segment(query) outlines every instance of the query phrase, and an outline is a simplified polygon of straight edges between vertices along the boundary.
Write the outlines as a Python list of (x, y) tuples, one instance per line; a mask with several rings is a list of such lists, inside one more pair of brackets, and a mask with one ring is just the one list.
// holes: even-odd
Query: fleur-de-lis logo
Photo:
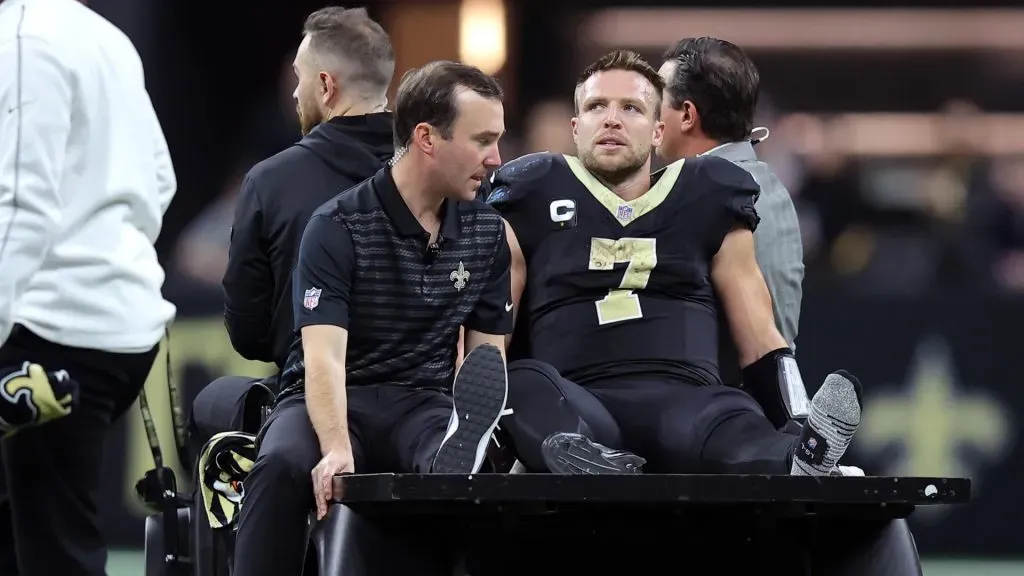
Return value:
[(461, 291), (467, 284), (470, 277), (470, 272), (466, 270), (464, 264), (460, 261), (457, 269), (451, 272), (449, 277), (457, 291)]

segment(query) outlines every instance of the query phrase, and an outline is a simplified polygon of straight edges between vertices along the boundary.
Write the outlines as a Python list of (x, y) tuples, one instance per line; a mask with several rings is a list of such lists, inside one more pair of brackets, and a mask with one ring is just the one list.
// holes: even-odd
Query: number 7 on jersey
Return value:
[(592, 238), (590, 252), (589, 269), (597, 271), (612, 271), (617, 263), (627, 263), (620, 285), (610, 290), (608, 295), (595, 303), (599, 325), (642, 318), (643, 314), (638, 295), (633, 292), (646, 288), (652, 271), (657, 263), (656, 238), (623, 238), (616, 240), (601, 238)]

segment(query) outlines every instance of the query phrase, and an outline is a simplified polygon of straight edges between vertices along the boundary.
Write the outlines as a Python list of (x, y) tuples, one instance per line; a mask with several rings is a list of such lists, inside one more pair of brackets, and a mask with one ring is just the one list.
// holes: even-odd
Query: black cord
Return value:
[(175, 442), (175, 447), (182, 467), (187, 465), (188, 455), (186, 449), (186, 436), (187, 432), (184, 417), (179, 386), (173, 377), (171, 354), (171, 336), (168, 327), (165, 327), (166, 348), (165, 367), (168, 389), (171, 419)]

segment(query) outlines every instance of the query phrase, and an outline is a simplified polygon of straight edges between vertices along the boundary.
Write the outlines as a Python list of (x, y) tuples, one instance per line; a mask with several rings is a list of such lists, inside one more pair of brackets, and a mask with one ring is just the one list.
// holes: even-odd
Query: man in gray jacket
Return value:
[[(762, 189), (755, 206), (762, 218), (755, 232), (756, 257), (772, 296), (776, 323), (792, 349), (797, 333), (804, 271), (801, 237), (795, 208), (787, 190), (763, 162), (758, 161), (753, 146), (759, 141), (751, 139), (753, 120), (759, 89), (759, 75), (754, 65), (739, 47), (718, 38), (684, 38), (666, 51), (660, 73), (667, 82), (660, 115), (666, 126), (658, 155), (667, 161), (707, 154), (721, 156), (747, 170)], [(838, 573), (868, 576), (897, 573), (920, 573), (920, 563), (914, 539), (904, 518), (879, 525), (866, 525), (850, 533), (849, 539), (838, 546)], [(737, 385), (743, 380), (731, 336), (725, 328), (720, 351), (720, 370), (724, 384)], [(799, 416), (800, 398), (766, 397), (767, 391), (751, 391), (769, 414), (774, 410), (766, 404), (783, 402), (790, 415)], [(841, 475), (864, 475), (858, 468), (839, 467)], [(792, 390), (792, 394), (807, 401), (802, 382), (796, 377), (800, 390)]]
[[(750, 139), (759, 89), (759, 75), (754, 65), (738, 46), (715, 38), (685, 38), (666, 51), (660, 73), (667, 82), (660, 115), (666, 125), (662, 143), (657, 152), (666, 161), (707, 154), (723, 157), (749, 171), (762, 190), (755, 207), (762, 218), (754, 235), (756, 256), (772, 298), (776, 324), (791, 349), (795, 349), (799, 318), (804, 270), (801, 236), (795, 208), (787, 190), (765, 163), (758, 160), (753, 147), (758, 141)], [(788, 419), (772, 413), (771, 401), (783, 401), (788, 417), (806, 415), (806, 393), (799, 377), (789, 380), (791, 387), (777, 398), (770, 397), (778, 391), (751, 390), (778, 426), (784, 425)], [(742, 380), (738, 358), (727, 327), (723, 327), (720, 349), (720, 368), (723, 384), (737, 386)]]

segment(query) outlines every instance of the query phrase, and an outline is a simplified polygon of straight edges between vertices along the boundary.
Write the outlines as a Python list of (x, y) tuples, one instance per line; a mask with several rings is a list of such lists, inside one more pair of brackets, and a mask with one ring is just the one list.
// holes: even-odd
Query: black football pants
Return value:
[(509, 393), (507, 405), (514, 413), (502, 419), (501, 426), (508, 431), (521, 462), (531, 471), (545, 472), (540, 447), (544, 439), (556, 432), (578, 432), (603, 445), (632, 452), (648, 460), (644, 470), (651, 473), (728, 473), (789, 474), (792, 452), (800, 436), (776, 430), (753, 398), (739, 389), (723, 386), (696, 386), (680, 380), (623, 379), (595, 382), (583, 387), (561, 377), (552, 366), (535, 360), (520, 360), (510, 364), (508, 370)]
[(121, 354), (63, 346), (46, 341), (21, 326), (17, 326), (0, 350), (0, 367), (18, 366), (27, 360), (36, 363), (51, 371), (63, 369), (79, 384), (79, 405), (68, 415), (38, 426), (21, 430), (0, 444), (0, 458), (3, 462), (3, 471), (0, 475), (0, 573), (4, 576), (105, 576), (107, 552), (100, 526), (96, 500), (104, 466), (104, 449), (110, 427), (135, 401), (153, 366), (157, 348), (145, 353)]
[[(260, 433), (258, 458), (244, 484), (245, 495), (240, 514), (235, 547), (234, 572), (236, 576), (290, 576), (301, 574), (307, 542), (307, 519), (314, 509), (311, 473), (321, 458), (319, 443), (308, 415), (304, 393), (282, 399), (276, 406)], [(394, 386), (367, 386), (347, 389), (348, 421), (356, 473), (389, 472), (428, 473), (447, 430), (452, 410), (452, 397), (436, 391), (417, 390)]]

